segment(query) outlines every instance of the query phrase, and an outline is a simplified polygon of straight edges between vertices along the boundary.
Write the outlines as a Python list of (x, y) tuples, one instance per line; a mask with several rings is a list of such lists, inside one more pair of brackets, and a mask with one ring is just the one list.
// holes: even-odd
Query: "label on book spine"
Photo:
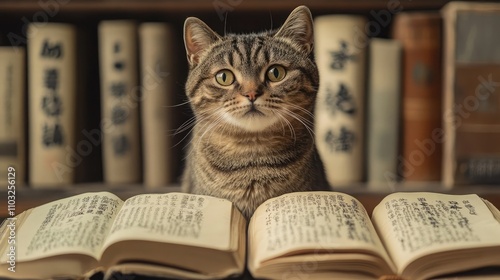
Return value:
[(474, 184), (492, 184), (500, 182), (500, 157), (493, 157), (483, 156), (485, 157), (465, 158), (458, 158), (457, 161), (456, 178), (457, 182), (463, 183)]
[(52, 23), (42, 25), (29, 25), (28, 34), (33, 34), (29, 37), (28, 46), (29, 95), (30, 133), (30, 182), (33, 187), (55, 187), (73, 183), (75, 163), (71, 156), (71, 152), (74, 148), (75, 131), (76, 63), (76, 31), (73, 25)]
[(315, 124), (315, 133), (317, 148), (323, 162), (329, 183), (337, 187), (355, 182), (363, 181), (363, 155), (364, 137), (363, 133), (364, 115), (365, 78), (365, 61), (367, 42), (363, 32), (366, 22), (365, 18), (356, 16), (335, 15), (316, 17), (315, 24), (315, 55), (321, 81), (317, 97)]
[(139, 119), (138, 102), (140, 98), (140, 91), (138, 85), (137, 50), (137, 27), (134, 21), (104, 21), (99, 24), (99, 49), (101, 88), (103, 143), (103, 159), (104, 181), (108, 183), (136, 183), (140, 181), (141, 175)]
[(9, 167), (15, 168), (16, 187), (24, 184), (26, 177), (25, 142), (25, 128), (26, 118), (24, 106), (25, 104), (25, 48), (4, 47), (0, 47), (0, 87), (0, 166), (0, 182), (7, 182), (7, 171)]

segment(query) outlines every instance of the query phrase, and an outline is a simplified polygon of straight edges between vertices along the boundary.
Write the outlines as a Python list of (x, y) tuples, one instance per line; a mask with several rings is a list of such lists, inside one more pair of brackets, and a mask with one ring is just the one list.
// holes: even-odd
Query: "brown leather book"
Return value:
[(442, 135), (441, 116), (442, 84), (441, 57), (441, 18), (439, 13), (427, 12), (401, 13), (395, 18), (393, 30), (393, 37), (401, 41), (403, 48), (403, 72), (402, 113), (401, 154), (399, 158), (399, 171), (405, 181), (437, 181), (441, 179), (441, 164), (442, 148), (441, 139), (437, 137), (440, 131)]
[(444, 47), (445, 53), (445, 64), (444, 109), (445, 145), (443, 161), (443, 181), (445, 185), (450, 187), (462, 184), (500, 184), (500, 51), (498, 47), (500, 40), (496, 35), (500, 29), (500, 3), (474, 3), (458, 2), (446, 5), (442, 10), (444, 19), (445, 33)]

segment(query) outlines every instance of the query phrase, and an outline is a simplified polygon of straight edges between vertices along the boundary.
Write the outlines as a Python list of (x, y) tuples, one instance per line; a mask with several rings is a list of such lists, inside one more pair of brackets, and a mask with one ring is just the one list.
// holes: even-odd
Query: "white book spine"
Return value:
[(320, 85), (317, 97), (315, 121), (315, 131), (317, 148), (324, 165), (328, 181), (333, 188), (348, 187), (350, 183), (361, 182), (364, 178), (364, 114), (366, 50), (367, 46), (365, 32), (366, 21), (364, 17), (345, 15), (328, 15), (315, 18), (315, 55), (320, 77)]
[(163, 23), (142, 23), (139, 29), (141, 64), (141, 83), (142, 93), (141, 106), (142, 138), (144, 173), (144, 183), (147, 188), (156, 188), (173, 183), (173, 161), (172, 138), (173, 124), (171, 111), (175, 96), (172, 75), (175, 65), (175, 55), (174, 51), (175, 41), (173, 30), (170, 25)]
[(103, 137), (103, 144), (102, 149), (103, 157), (104, 181), (111, 184), (130, 183), (138, 183), (141, 179), (140, 137), (139, 128), (139, 111), (140, 89), (138, 85), (137, 46), (137, 24), (133, 21), (103, 21), (98, 25), (101, 90), (101, 102), (102, 118), (101, 125)]
[[(14, 178), (16, 187), (25, 184), (26, 176), (25, 131), (26, 116), (24, 107), (26, 99), (25, 83), (26, 77), (25, 67), (26, 57), (24, 48), (6, 47), (0, 47), (0, 103), (2, 108), (0, 110), (0, 181), (5, 182)], [(15, 171), (8, 170), (13, 167)]]
[(386, 191), (390, 190), (398, 177), (399, 130), (401, 115), (401, 65), (402, 45), (396, 40), (375, 38), (371, 40), (369, 55), (369, 71), (367, 105), (367, 178), (370, 188)]
[(76, 29), (70, 24), (48, 23), (44, 25), (30, 25), (27, 34), (32, 34), (28, 39), (29, 107), (30, 133), (29, 140), (30, 144), (29, 167), (30, 184), (35, 188), (40, 187), (57, 187), (73, 183), (75, 163), (72, 158), (72, 152), (75, 144), (76, 92)]

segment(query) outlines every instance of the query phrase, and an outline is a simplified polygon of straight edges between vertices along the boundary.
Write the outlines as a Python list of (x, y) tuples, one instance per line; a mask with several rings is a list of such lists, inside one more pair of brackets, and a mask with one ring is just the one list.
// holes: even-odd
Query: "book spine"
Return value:
[[(456, 64), (454, 68), (454, 81), (452, 91), (454, 101), (452, 107), (445, 109), (449, 112), (454, 112), (453, 118), (447, 117), (448, 124), (452, 129), (452, 133), (445, 139), (454, 138), (453, 161), (448, 163), (450, 167), (452, 184), (446, 186), (469, 184), (498, 184), (500, 180), (500, 106), (499, 87), (500, 75), (500, 57), (495, 60), (492, 56), (488, 63), (461, 62)], [(446, 159), (450, 159), (448, 153)], [(459, 50), (463, 47), (458, 46)]]
[(399, 159), (399, 171), (405, 181), (441, 181), (442, 140), (437, 135), (443, 134), (441, 113), (442, 95), (441, 50), (441, 16), (437, 13), (423, 13), (401, 13), (395, 19), (393, 33), (393, 37), (401, 42), (403, 49), (403, 97), (402, 114), (403, 118), (402, 139), (402, 153)]
[(28, 40), (29, 106), (30, 133), (29, 142), (29, 171), (30, 185), (34, 188), (55, 188), (74, 183), (74, 171), (75, 165), (71, 157), (71, 152), (74, 148), (75, 143), (76, 77), (76, 30), (72, 25), (53, 23), (49, 23), (42, 26), (38, 25), (29, 25), (27, 34), (32, 34)]
[(174, 44), (175, 40), (172, 28), (166, 23), (143, 23), (139, 28), (141, 63), (141, 79), (142, 89), (141, 118), (144, 173), (144, 183), (147, 188), (155, 188), (166, 186), (174, 181), (173, 168), (172, 164), (174, 160), (172, 146), (173, 117), (172, 110), (173, 100), (175, 96), (172, 75), (175, 63)]
[(355, 182), (361, 182), (364, 178), (364, 120), (365, 74), (367, 43), (364, 33), (366, 23), (366, 19), (358, 16), (338, 15), (319, 16), (315, 20), (315, 55), (321, 81), (317, 96), (315, 118), (315, 134), (317, 148), (324, 165), (329, 184), (336, 188), (341, 188)]
[(103, 163), (103, 171), (104, 181), (111, 184), (130, 183), (138, 183), (141, 179), (140, 137), (139, 130), (139, 107), (140, 91), (138, 85), (137, 50), (137, 26), (134, 21), (102, 21), (98, 26), (101, 93), (101, 113), (102, 119), (101, 123), (103, 138), (102, 145)]
[[(454, 100), (454, 92), (453, 88), (455, 60), (455, 39), (456, 33), (455, 29), (456, 15), (455, 9), (453, 5), (449, 4), (442, 9), (443, 21), (443, 65), (443, 111), (445, 115), (448, 108), (453, 108)], [(443, 126), (446, 140), (443, 145), (442, 173), (442, 182), (445, 187), (452, 188), (455, 183), (454, 177), (455, 153), (453, 152), (455, 144), (455, 139), (454, 135), (455, 131), (453, 124), (444, 117), (443, 120)]]
[(443, 10), (445, 33), (444, 47), (445, 51), (445, 62), (444, 110), (445, 144), (443, 160), (443, 184), (450, 188), (455, 185), (472, 184), (498, 184), (500, 180), (500, 115), (499, 83), (500, 79), (500, 54), (497, 46), (500, 42), (497, 36), (491, 36), (499, 25), (500, 5), (489, 3), (450, 3)]
[[(0, 110), (0, 181), (5, 182), (15, 177), (16, 186), (23, 186), (26, 182), (26, 174), (25, 130), (26, 116), (25, 112), (26, 92), (25, 88), (26, 74), (25, 69), (26, 57), (24, 48), (4, 47), (0, 47), (0, 80), (0, 103), (2, 108)], [(8, 176), (10, 167), (15, 169), (14, 175)]]
[(367, 181), (370, 187), (382, 190), (386, 190), (396, 182), (398, 178), (398, 166), (401, 96), (401, 45), (398, 41), (389, 39), (379, 39), (375, 38), (370, 41), (369, 60), (369, 69), (367, 106)]
[[(453, 137), (455, 144), (453, 151), (453, 161), (450, 168), (453, 184), (448, 186), (470, 184), (498, 184), (500, 180), (500, 136), (500, 91), (499, 87), (500, 75), (500, 56), (495, 59), (490, 51), (490, 58), (488, 63), (471, 61), (456, 63), (454, 69), (454, 79), (452, 91), (453, 97), (453, 104), (449, 112), (455, 112), (453, 118), (447, 117), (446, 119), (452, 122), (447, 124), (452, 126), (455, 132), (451, 135), (446, 135), (447, 139)], [(484, 50), (479, 52), (475, 48), (471, 48), (476, 55), (483, 55), (489, 52)], [(473, 26), (481, 28), (489, 24), (488, 19), (483, 26)], [(458, 51), (464, 51), (462, 46), (457, 46)], [(492, 45), (489, 49), (494, 52)], [(500, 11), (495, 14), (500, 16)], [(463, 35), (464, 30), (460, 30)], [(471, 33), (467, 29), (466, 33)], [(477, 44), (485, 41), (481, 40)]]

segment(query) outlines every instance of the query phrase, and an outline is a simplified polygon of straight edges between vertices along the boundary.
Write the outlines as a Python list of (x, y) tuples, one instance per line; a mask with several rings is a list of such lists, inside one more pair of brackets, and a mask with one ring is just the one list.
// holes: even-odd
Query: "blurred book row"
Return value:
[[(372, 11), (371, 18), (353, 15), (323, 15), (315, 18), (315, 57), (320, 74), (320, 86), (317, 99), (315, 127), (316, 143), (330, 183), (335, 189), (366, 181), (373, 188), (386, 189), (399, 182), (439, 182), (448, 187), (464, 184), (500, 184), (500, 58), (499, 39), (495, 35), (500, 26), (500, 4), (451, 2), (439, 12), (406, 12), (395, 9)], [(147, 186), (164, 186), (174, 183), (177, 178), (173, 167), (183, 165), (179, 151), (186, 143), (176, 146), (172, 138), (176, 117), (173, 84), (181, 83), (170, 75), (186, 66), (181, 51), (182, 39), (173, 35), (173, 27), (164, 23), (141, 23), (125, 20), (101, 21), (96, 31), (98, 39), (98, 57), (81, 57), (78, 53), (80, 38), (75, 27), (64, 22), (29, 26), (27, 44), (23, 47), (0, 47), (0, 180), (7, 180), (7, 166), (15, 166), (17, 180), (33, 187), (55, 187), (77, 183), (74, 171), (85, 157), (99, 150), (102, 164), (95, 166), (94, 172), (102, 172), (102, 181), (111, 184), (143, 184)], [(85, 98), (78, 60), (98, 59), (100, 93), (96, 112), (79, 113)], [(90, 118), (95, 114), (100, 116), (99, 126), (78, 126), (78, 118)], [(378, 38), (383, 29), (391, 29), (390, 38)]]
[[(75, 183), (75, 170), (83, 163), (84, 159), (99, 150), (102, 155), (102, 165), (86, 166), (91, 172), (102, 173), (103, 181), (110, 184), (134, 184), (143, 183), (148, 186), (162, 186), (171, 184), (174, 180), (171, 166), (174, 162), (171, 137), (173, 128), (169, 108), (173, 108), (172, 76), (174, 56), (172, 49), (174, 38), (171, 26), (164, 23), (138, 23), (128, 20), (101, 21), (98, 27), (98, 49), (100, 96), (98, 106), (92, 106), (91, 112), (83, 112), (82, 105), (88, 102), (85, 90), (85, 72), (77, 67), (85, 64), (81, 60), (97, 58), (81, 56), (77, 29), (73, 25), (64, 23), (32, 24), (28, 26), (26, 52), (24, 47), (0, 47), (1, 102), (4, 108), (0, 117), (0, 159), (2, 175), (9, 165), (16, 169), (16, 178), (19, 185), (28, 177), (27, 184), (34, 188), (55, 188)], [(89, 127), (78, 123), (96, 114), (101, 116), (97, 127)], [(27, 71), (25, 71), (25, 51), (27, 55)], [(27, 77), (27, 91), (23, 88)], [(25, 112), (25, 101), (28, 105)]]
[[(367, 181), (370, 187), (381, 190), (394, 190), (394, 185), (399, 182), (438, 182), (449, 188), (460, 185), (500, 184), (500, 52), (496, 46), (500, 43), (494, 31), (500, 27), (500, 4), (451, 2), (439, 12), (421, 12), (392, 14), (387, 10), (376, 11), (373, 15), (374, 20), (368, 21), (362, 17), (335, 15), (318, 17), (315, 21), (316, 43), (316, 58), (320, 73), (320, 86), (316, 110), (316, 142), (328, 174), (330, 185), (348, 187), (355, 182)], [(386, 26), (393, 15), (390, 39), (368, 38), (380, 31), (381, 26)]]

